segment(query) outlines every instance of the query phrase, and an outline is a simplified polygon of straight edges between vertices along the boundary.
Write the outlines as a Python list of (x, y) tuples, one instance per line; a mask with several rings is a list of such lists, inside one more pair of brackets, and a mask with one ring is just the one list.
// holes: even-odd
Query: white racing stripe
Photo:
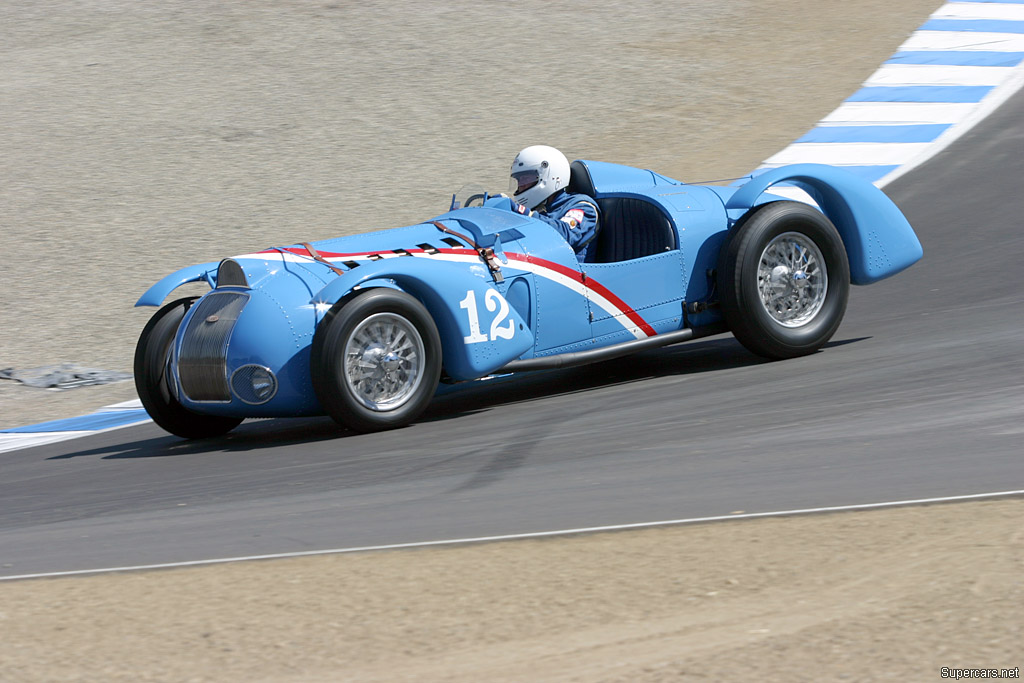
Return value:
[[(649, 337), (646, 333), (633, 323), (619, 307), (600, 294), (574, 278), (565, 275), (553, 269), (538, 263), (516, 259), (509, 259), (507, 267), (532, 273), (563, 286), (588, 300), (609, 314), (637, 339), (643, 339)], [(414, 256), (464, 263), (466, 262), (479, 263), (479, 258), (474, 254), (461, 255), (440, 253), (433, 255), (417, 252)]]
[[(588, 300), (611, 316), (637, 339), (644, 339), (650, 336), (630, 320), (623, 310), (605, 297), (579, 281), (541, 264), (515, 259), (509, 259), (507, 267), (535, 274), (569, 289)], [(465, 254), (410, 252), (410, 256), (457, 263), (472, 264), (481, 264), (480, 259), (475, 252), (471, 251)], [(286, 252), (248, 254), (232, 257), (236, 259), (277, 260), (308, 264), (314, 262), (313, 258)], [(325, 256), (329, 262), (338, 263), (351, 260), (361, 262), (372, 261), (368, 255)], [(402, 255), (383, 251), (380, 255), (384, 258), (402, 257)]]
[(1024, 496), (1024, 490), (1005, 491), (838, 506), (797, 509), (756, 513), (744, 513), (615, 525), (598, 526), (535, 532), (405, 543), (268, 554), (142, 565), (24, 574), (0, 577), (0, 581), (6, 581), (136, 571), (182, 568), (251, 561), (294, 558), (433, 547), (447, 547), (489, 542), (520, 540), (672, 526), (679, 526), (735, 520), (745, 520), (871, 510)]
[(516, 260), (511, 267), (522, 269), (558, 283), (570, 289), (584, 297), (606, 312), (611, 316), (637, 339), (644, 339), (649, 336), (631, 321), (619, 307), (597, 292), (572, 278), (563, 275), (544, 266), (529, 262), (524, 262)]

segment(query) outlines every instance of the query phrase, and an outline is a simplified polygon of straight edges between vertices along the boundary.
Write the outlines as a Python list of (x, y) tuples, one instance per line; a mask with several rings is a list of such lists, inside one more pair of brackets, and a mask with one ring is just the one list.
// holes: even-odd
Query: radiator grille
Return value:
[(213, 292), (201, 300), (185, 331), (178, 357), (178, 374), (184, 394), (193, 401), (230, 401), (230, 396), (226, 368), (226, 351), (231, 332), (248, 298), (247, 294), (228, 292)]

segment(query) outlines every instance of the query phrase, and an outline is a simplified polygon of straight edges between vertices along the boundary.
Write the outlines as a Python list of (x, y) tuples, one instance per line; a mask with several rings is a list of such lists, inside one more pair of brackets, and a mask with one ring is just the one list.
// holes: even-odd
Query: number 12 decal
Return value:
[(514, 321), (508, 318), (509, 306), (506, 300), (495, 289), (488, 289), (484, 297), (486, 310), (493, 312), (498, 309), (497, 314), (490, 325), (489, 336), (484, 334), (481, 329), (475, 293), (472, 289), (467, 292), (466, 296), (459, 304), (461, 308), (467, 311), (470, 334), (464, 337), (464, 344), (478, 343), (500, 339), (512, 339), (514, 335)]

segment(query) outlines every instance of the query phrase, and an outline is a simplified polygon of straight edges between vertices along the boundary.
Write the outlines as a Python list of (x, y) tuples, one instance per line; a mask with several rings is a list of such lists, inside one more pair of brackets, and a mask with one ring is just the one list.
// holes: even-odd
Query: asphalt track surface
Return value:
[(496, 381), (437, 398), (420, 424), (375, 436), (344, 433), (328, 419), (249, 421), (223, 439), (187, 443), (146, 425), (3, 455), (0, 488), (0, 576), (509, 534), (698, 517), (1024, 489), (1024, 291), (1021, 286), (1024, 149), (1024, 91), (944, 152), (885, 189), (914, 225), (925, 247), (925, 259), (900, 276), (853, 291), (845, 321), (828, 348), (810, 357), (768, 364), (750, 354), (728, 335), (581, 368)]

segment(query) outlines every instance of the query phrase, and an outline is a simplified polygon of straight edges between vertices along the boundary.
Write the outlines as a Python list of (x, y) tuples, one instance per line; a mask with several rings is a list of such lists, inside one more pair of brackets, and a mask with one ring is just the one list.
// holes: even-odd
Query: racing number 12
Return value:
[[(506, 320), (509, 313), (509, 306), (506, 300), (494, 289), (488, 289), (485, 295), (485, 307), (492, 312), (497, 308), (498, 312), (491, 324), (489, 337), (482, 333), (475, 294), (474, 290), (468, 290), (466, 296), (460, 303), (460, 308), (467, 310), (470, 334), (464, 337), (464, 344), (470, 344), (496, 340), (500, 338), (505, 339), (512, 339), (514, 335), (514, 321), (510, 319)], [(508, 325), (501, 325), (505, 321)]]

